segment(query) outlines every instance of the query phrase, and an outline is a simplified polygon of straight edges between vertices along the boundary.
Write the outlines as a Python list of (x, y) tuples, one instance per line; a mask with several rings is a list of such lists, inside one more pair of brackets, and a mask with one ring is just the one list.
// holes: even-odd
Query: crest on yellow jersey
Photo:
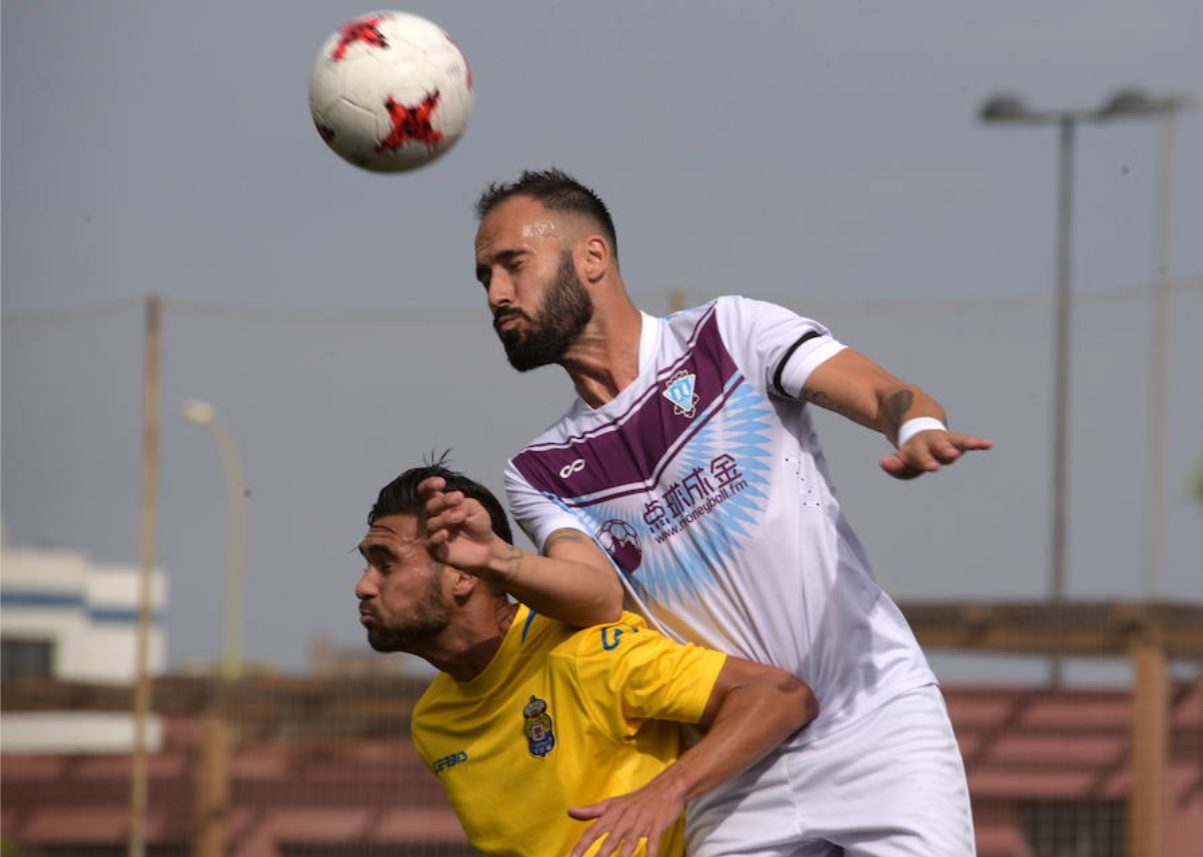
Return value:
[(528, 742), (529, 750), (532, 755), (542, 757), (550, 753), (555, 744), (552, 718), (548, 712), (547, 702), (532, 695), (529, 702), (523, 709), (524, 725), (523, 730)]

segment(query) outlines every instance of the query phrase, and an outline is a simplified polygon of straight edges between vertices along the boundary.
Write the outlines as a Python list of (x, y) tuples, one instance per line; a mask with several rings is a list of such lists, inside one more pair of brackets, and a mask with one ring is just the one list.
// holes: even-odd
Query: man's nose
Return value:
[(377, 589), (370, 571), (365, 571), (361, 576), (355, 588), (356, 597), (361, 600), (373, 597), (377, 594)]
[(487, 294), (489, 307), (495, 312), (502, 307), (512, 304), (514, 300), (514, 290), (512, 281), (509, 276), (502, 272), (498, 272), (490, 278)]

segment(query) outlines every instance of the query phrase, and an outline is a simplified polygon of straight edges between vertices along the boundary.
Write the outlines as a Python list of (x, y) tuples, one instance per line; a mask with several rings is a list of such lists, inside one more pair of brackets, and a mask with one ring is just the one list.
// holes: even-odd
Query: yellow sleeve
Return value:
[(580, 630), (572, 637), (570, 654), (584, 704), (603, 722), (608, 722), (622, 736), (630, 733), (646, 719), (655, 719), (692, 724), (701, 719), (719, 673), (727, 657), (724, 653), (670, 640), (651, 628), (637, 615), (624, 613), (620, 622)]

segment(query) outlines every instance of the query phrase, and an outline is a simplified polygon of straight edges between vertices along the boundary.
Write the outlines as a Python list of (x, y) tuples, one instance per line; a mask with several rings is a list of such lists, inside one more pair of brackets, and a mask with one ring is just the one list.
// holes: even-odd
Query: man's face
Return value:
[(513, 367), (521, 372), (560, 361), (594, 315), (591, 297), (576, 271), (563, 224), (534, 199), (518, 196), (502, 202), (484, 218), (476, 236), (476, 276), (486, 288), (496, 330)]
[(367, 630), (370, 646), (381, 652), (412, 651), (441, 632), (450, 623), (450, 607), (442, 588), (443, 579), (442, 568), (429, 554), (419, 532), (415, 515), (398, 514), (377, 519), (359, 545), (359, 550), (367, 565), (354, 591), (359, 600), (360, 620)]

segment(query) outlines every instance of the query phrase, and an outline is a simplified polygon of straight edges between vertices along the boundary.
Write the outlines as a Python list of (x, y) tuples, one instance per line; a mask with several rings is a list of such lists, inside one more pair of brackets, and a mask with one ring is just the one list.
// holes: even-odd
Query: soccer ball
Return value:
[(472, 77), (468, 62), (454, 40), (436, 24), (414, 14), (392, 11), (367, 13), (339, 28), (325, 41), (313, 67), (309, 91), (310, 110), (320, 136), (340, 157), (364, 169), (380, 172), (406, 171), (427, 164), (450, 149), (464, 133), (473, 105)]

